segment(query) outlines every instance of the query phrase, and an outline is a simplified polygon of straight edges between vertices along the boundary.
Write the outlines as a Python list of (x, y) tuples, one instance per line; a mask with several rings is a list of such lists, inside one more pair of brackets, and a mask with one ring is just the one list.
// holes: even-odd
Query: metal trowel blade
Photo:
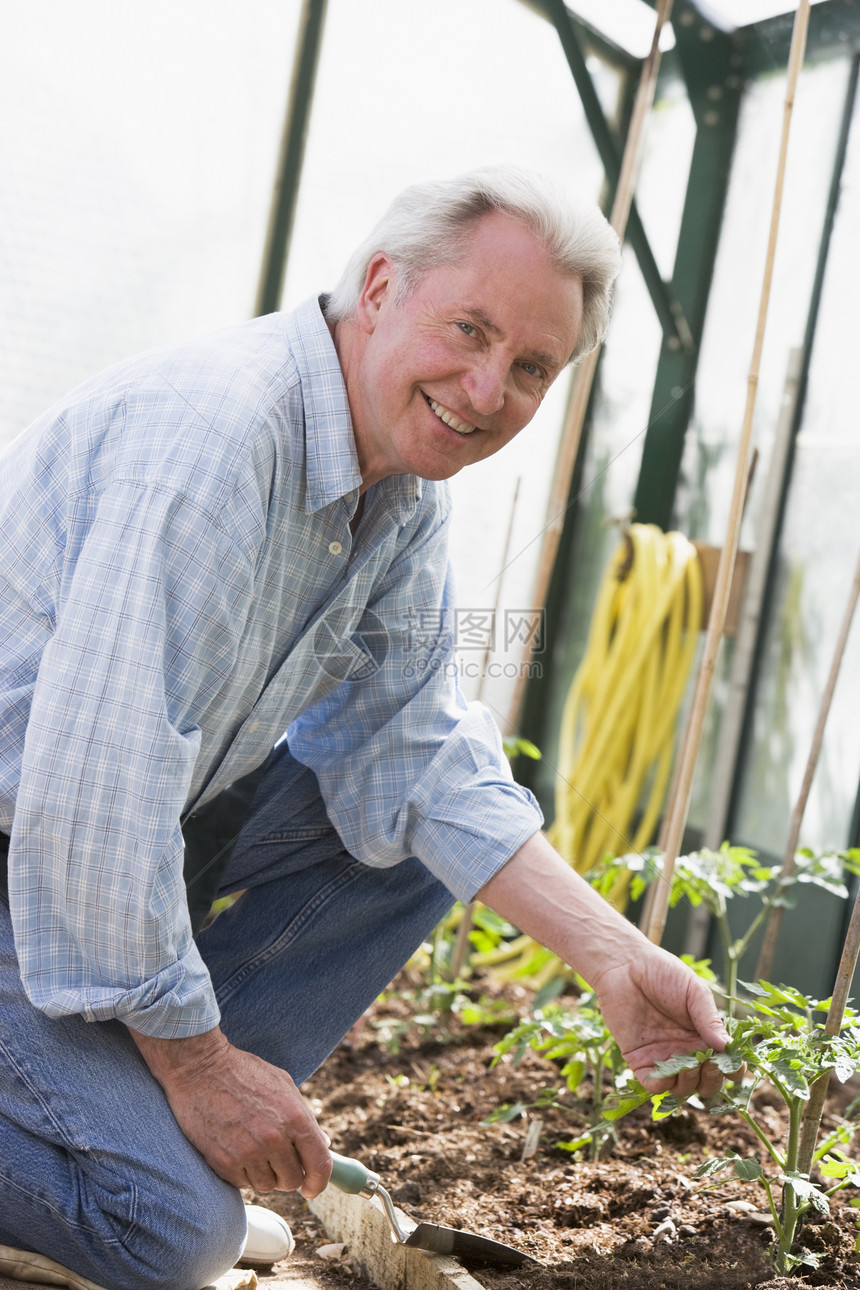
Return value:
[(527, 1262), (537, 1263), (532, 1257), (510, 1246), (489, 1238), (421, 1221), (406, 1239), (405, 1244), (436, 1254), (451, 1255), (461, 1260), (464, 1264), (505, 1267), (515, 1267)]

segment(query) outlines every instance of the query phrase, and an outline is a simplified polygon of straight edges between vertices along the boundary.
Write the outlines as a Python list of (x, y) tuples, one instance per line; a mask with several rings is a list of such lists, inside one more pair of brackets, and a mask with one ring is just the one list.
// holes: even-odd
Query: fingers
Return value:
[(683, 1070), (676, 1075), (658, 1078), (653, 1075), (653, 1068), (634, 1071), (636, 1078), (652, 1094), (667, 1092), (679, 1098), (686, 1098), (696, 1094), (704, 1098), (712, 1097), (718, 1093), (724, 1080), (723, 1074), (712, 1061), (707, 1061), (689, 1069)]
[(727, 1045), (729, 1038), (724, 1022), (719, 1013), (711, 990), (706, 983), (691, 974), (687, 992), (687, 1009), (693, 1028), (702, 1038), (706, 1046), (721, 1051)]
[(312, 1199), (325, 1188), (330, 1178), (332, 1163), (330, 1154), (321, 1134), (306, 1133), (300, 1136), (301, 1140), (291, 1139), (289, 1129), (282, 1123), (274, 1121), (267, 1124), (250, 1120), (237, 1133), (223, 1132), (213, 1141), (205, 1132), (195, 1133), (196, 1143), (212, 1169), (226, 1181), (237, 1187), (251, 1187), (263, 1195), (275, 1191), (299, 1191), (307, 1199)]
[(277, 1176), (268, 1161), (259, 1166), (246, 1165), (241, 1171), (243, 1179), (240, 1185), (244, 1187), (250, 1187), (260, 1194), (267, 1194), (279, 1188)]
[(304, 1199), (312, 1199), (319, 1195), (327, 1186), (332, 1172), (332, 1159), (328, 1146), (330, 1141), (326, 1135), (319, 1133), (319, 1140), (302, 1149), (301, 1155), (304, 1172), (304, 1178), (299, 1190)]
[(290, 1191), (299, 1190), (306, 1199), (312, 1199), (325, 1189), (331, 1175), (332, 1163), (327, 1140), (298, 1091), (291, 1085), (289, 1104), (269, 1116), (257, 1114), (246, 1120), (247, 1139), (234, 1141), (234, 1148), (254, 1187), (263, 1193), (274, 1190)]

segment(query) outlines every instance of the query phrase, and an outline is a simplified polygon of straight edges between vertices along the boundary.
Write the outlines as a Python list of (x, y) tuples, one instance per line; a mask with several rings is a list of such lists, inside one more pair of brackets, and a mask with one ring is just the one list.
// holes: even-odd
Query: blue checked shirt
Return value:
[(181, 1037), (209, 1030), (220, 1020), (209, 976), (192, 939), (183, 882), (182, 817), (259, 764), (286, 731), (292, 755), (316, 771), (330, 816), (350, 852), (369, 865), (386, 867), (415, 854), (459, 897), (467, 900), (542, 824), (534, 798), (512, 782), (496, 728), (483, 707), (464, 704), (457, 688), (449, 618), (448, 488), (407, 476), (392, 477), (370, 489), (355, 540), (349, 534), (361, 484), (346, 394), (333, 344), (316, 299), (291, 314), (274, 314), (182, 346), (146, 353), (88, 382), (38, 420), (0, 459), (0, 825), (10, 835), (9, 894), (22, 977), (31, 1002), (52, 1017), (78, 1013), (90, 1020), (117, 1018), (154, 1037)]

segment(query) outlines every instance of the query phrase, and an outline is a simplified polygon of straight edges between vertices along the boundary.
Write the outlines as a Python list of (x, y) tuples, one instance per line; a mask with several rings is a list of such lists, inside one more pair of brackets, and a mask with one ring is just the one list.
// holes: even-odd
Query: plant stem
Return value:
[(784, 1231), (777, 1207), (774, 1201), (772, 1189), (768, 1180), (764, 1175), (761, 1180), (767, 1195), (768, 1203), (774, 1224), (774, 1229), (778, 1239), (781, 1252), (783, 1245)]
[(736, 994), (738, 970), (738, 962), (734, 952), (732, 936), (724, 897), (720, 896), (718, 905), (714, 912), (723, 948), (726, 989), (728, 1000), (729, 1015), (734, 1017), (735, 998)]
[[(791, 1185), (787, 1184), (783, 1186), (782, 1197), (783, 1218), (780, 1235), (778, 1269), (781, 1274), (787, 1273), (786, 1256), (790, 1253), (794, 1243), (799, 1219), (809, 1206), (805, 1204), (797, 1205), (795, 1192)], [(798, 1098), (789, 1096), (779, 1083), (774, 1079), (775, 1084), (786, 1101), (789, 1112), (789, 1129), (785, 1160), (785, 1172), (795, 1172), (797, 1167), (798, 1145), (803, 1104)]]
[(602, 1116), (602, 1108), (604, 1100), (603, 1093), (603, 1083), (604, 1055), (599, 1049), (593, 1061), (593, 1074), (594, 1086), (593, 1101), (594, 1111), (597, 1116)]
[(796, 1206), (795, 1201), (795, 1193), (791, 1187), (787, 1186), (783, 1188), (783, 1217), (782, 1228), (779, 1241), (779, 1257), (776, 1269), (782, 1274), (788, 1274), (789, 1268), (786, 1262), (786, 1256), (790, 1254), (794, 1243), (799, 1220), (809, 1207), (807, 1204)]
[(747, 930), (743, 937), (738, 941), (735, 947), (735, 952), (738, 964), (743, 957), (753, 936), (767, 916), (773, 903), (773, 898), (768, 898), (763, 901), (762, 908)]
[[(797, 1167), (799, 1137), (803, 1104), (795, 1098), (787, 1099), (789, 1112), (789, 1129), (786, 1153), (786, 1171), (795, 1171)], [(809, 1170), (800, 1170), (804, 1173), (808, 1176)]]
[(760, 1128), (752, 1116), (746, 1109), (738, 1107), (738, 1112), (762, 1143), (771, 1157), (780, 1169), (784, 1168), (784, 1163), (773, 1144), (765, 1133)]

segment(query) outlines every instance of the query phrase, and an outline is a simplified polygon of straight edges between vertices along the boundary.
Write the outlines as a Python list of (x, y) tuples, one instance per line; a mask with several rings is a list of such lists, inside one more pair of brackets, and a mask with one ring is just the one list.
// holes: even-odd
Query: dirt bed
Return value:
[[(765, 1253), (772, 1239), (762, 1188), (730, 1180), (709, 1189), (691, 1178), (702, 1159), (734, 1150), (743, 1156), (762, 1155), (752, 1131), (733, 1115), (718, 1117), (691, 1111), (656, 1125), (644, 1109), (621, 1121), (611, 1154), (596, 1162), (564, 1152), (557, 1144), (571, 1139), (580, 1124), (571, 1094), (564, 1095), (569, 1107), (525, 1111), (510, 1123), (481, 1123), (503, 1103), (532, 1105), (547, 1086), (559, 1084), (554, 1067), (531, 1052), (518, 1067), (506, 1058), (493, 1069), (493, 1046), (507, 1028), (476, 1028), (449, 1017), (431, 1030), (414, 1027), (397, 1036), (404, 1015), (395, 999), (374, 1009), (351, 1042), (343, 1045), (304, 1088), (338, 1152), (357, 1156), (379, 1174), (398, 1205), (410, 1216), (485, 1235), (517, 1247), (540, 1262), (511, 1271), (476, 1269), (475, 1276), (491, 1290), (568, 1290), (784, 1290), (806, 1284), (829, 1290), (860, 1290), (860, 1254), (855, 1252), (858, 1211), (849, 1207), (851, 1188), (833, 1198), (832, 1214), (817, 1216), (803, 1230), (804, 1245), (822, 1256), (819, 1268), (788, 1280), (776, 1277)], [(282, 1195), (267, 1199), (299, 1229), (310, 1221), (299, 1198)], [(767, 1129), (781, 1140), (779, 1099), (763, 1090), (758, 1096)], [(333, 1282), (361, 1277), (354, 1256), (325, 1270)], [(523, 1160), (527, 1131), (536, 1116), (544, 1120), (536, 1153)], [(395, 1034), (397, 1052), (379, 1042)], [(311, 1226), (303, 1247), (319, 1238)]]

